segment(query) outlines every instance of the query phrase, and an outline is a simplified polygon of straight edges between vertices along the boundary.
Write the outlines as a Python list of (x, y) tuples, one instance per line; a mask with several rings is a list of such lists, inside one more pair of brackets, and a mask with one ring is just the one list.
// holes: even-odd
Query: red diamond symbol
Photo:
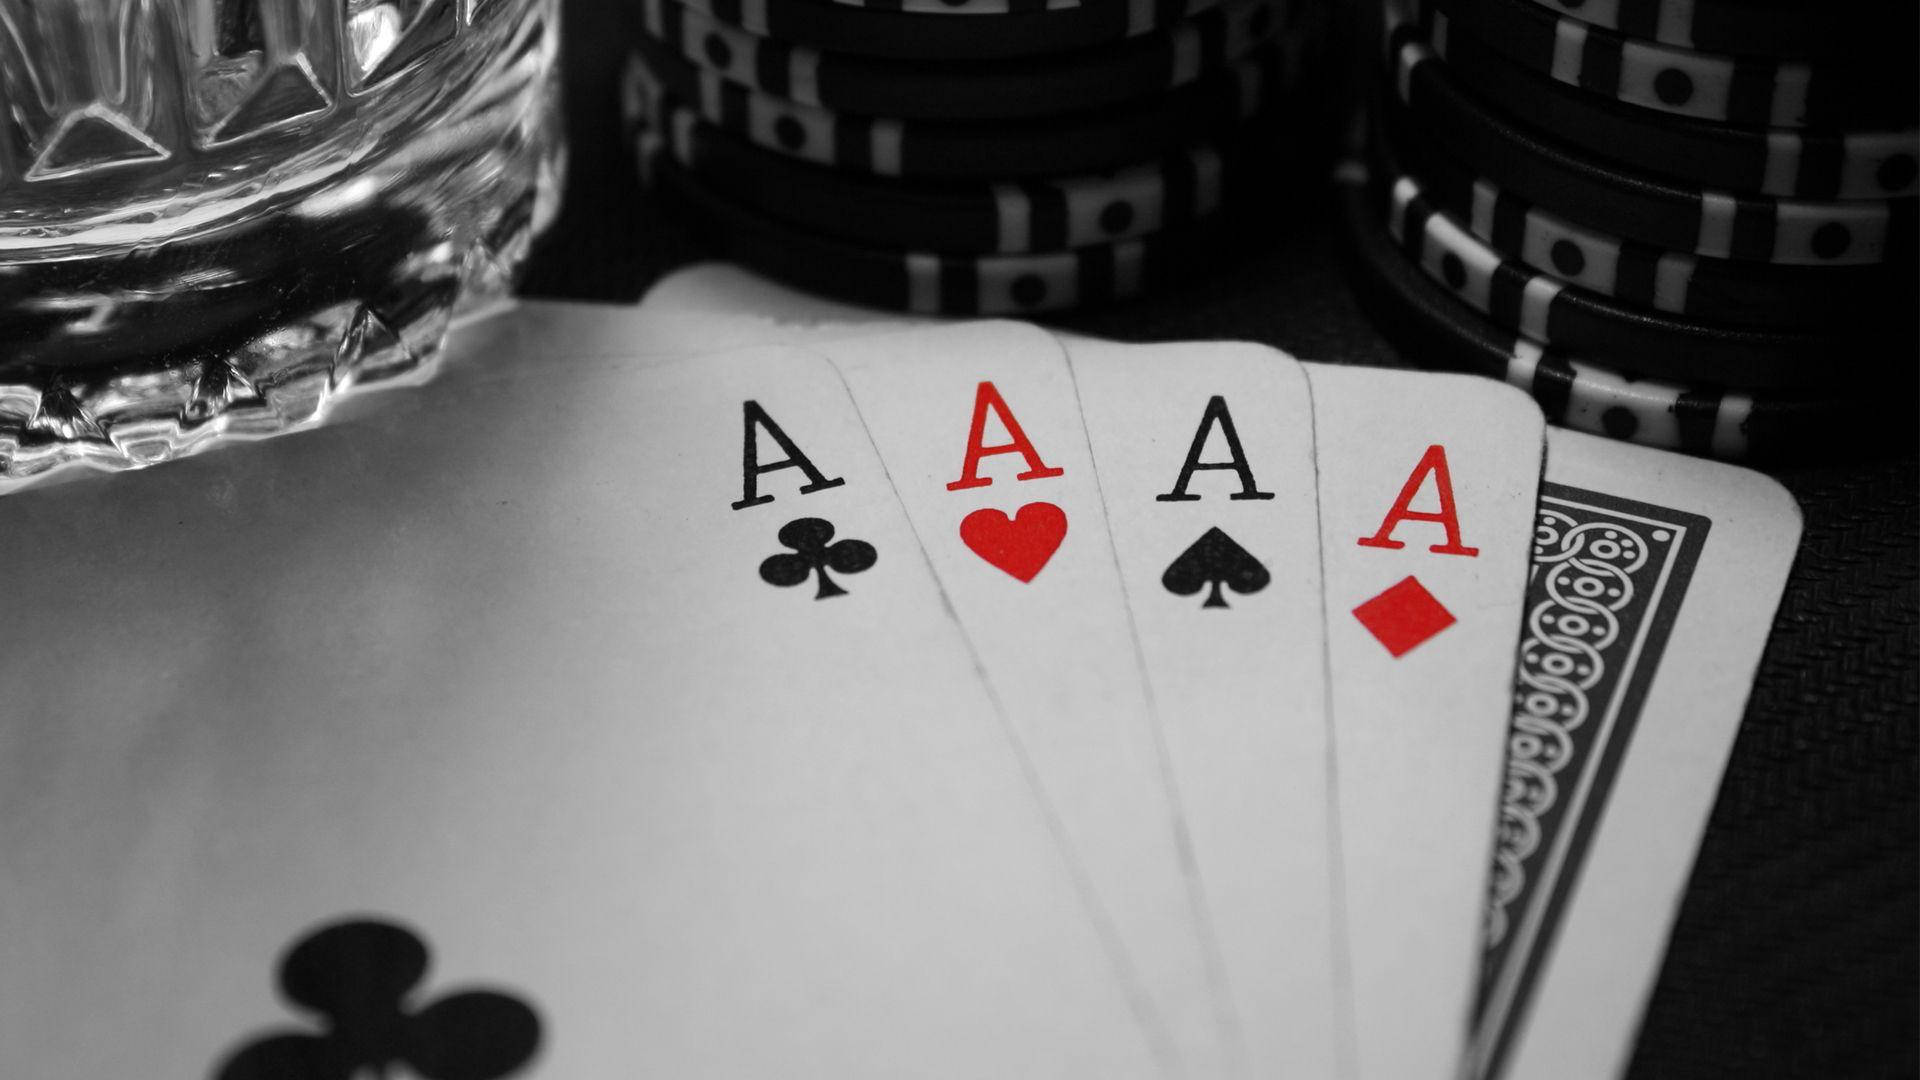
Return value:
[(1396, 659), (1455, 623), (1456, 619), (1414, 576), (1408, 576), (1355, 608), (1352, 614)]

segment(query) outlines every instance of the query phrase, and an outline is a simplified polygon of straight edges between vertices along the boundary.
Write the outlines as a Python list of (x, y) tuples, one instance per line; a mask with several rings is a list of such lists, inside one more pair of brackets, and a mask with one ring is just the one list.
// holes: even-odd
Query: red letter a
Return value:
[[(1471, 556), (1477, 556), (1478, 549), (1462, 545), (1447, 461), (1443, 446), (1436, 444), (1429, 446), (1404, 485), (1396, 501), (1374, 535), (1358, 539), (1358, 545), (1390, 549), (1403, 549), (1404, 543), (1392, 539), (1392, 534), (1402, 520), (1438, 523), (1445, 529), (1446, 544), (1430, 546), (1432, 553)], [(1437, 513), (1412, 511), (1410, 505), (1429, 472), (1434, 476), (1440, 509)]]
[[(1019, 481), (1062, 475), (1063, 470), (1046, 466), (991, 381), (983, 381), (978, 384), (967, 449), (960, 479), (947, 484), (949, 491), (990, 485), (993, 480), (977, 475), (981, 458), (1015, 451), (1025, 459), (1028, 469), (1015, 477)], [(996, 413), (1012, 441), (1003, 445), (983, 446), (982, 441), (987, 412), (990, 408)]]

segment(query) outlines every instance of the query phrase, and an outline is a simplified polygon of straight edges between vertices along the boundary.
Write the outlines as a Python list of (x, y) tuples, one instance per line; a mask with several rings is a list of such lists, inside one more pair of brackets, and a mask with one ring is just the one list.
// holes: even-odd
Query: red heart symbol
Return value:
[(1001, 510), (990, 508), (979, 509), (967, 515), (960, 524), (960, 536), (967, 547), (987, 562), (1023, 582), (1030, 582), (1044, 567), (1062, 543), (1067, 530), (1067, 517), (1058, 506), (1044, 501), (1023, 505), (1011, 519)]

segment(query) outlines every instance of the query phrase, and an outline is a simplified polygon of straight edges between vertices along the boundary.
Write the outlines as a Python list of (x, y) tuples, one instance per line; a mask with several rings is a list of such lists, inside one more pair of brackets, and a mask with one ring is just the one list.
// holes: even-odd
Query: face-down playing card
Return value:
[(1273, 349), (1247, 344), (1122, 345), (1081, 338), (1061, 338), (1071, 362), (1135, 632), (1185, 817), (1250, 1075), (1336, 1076), (1340, 1033), (1348, 1019), (1335, 994), (1327, 730), (1320, 606), (1319, 534), (1309, 391), (1300, 364)]
[(1165, 748), (1147, 699), (1100, 492), (1066, 358), (1050, 334), (1013, 323), (977, 323), (814, 344), (838, 365), (934, 569), (1090, 886), (1103, 922), (1120, 942), (1175, 1063), (1200, 1076), (1220, 1070), (1224, 1006), (1211, 987), (1198, 884), (1192, 877), (1177, 797), (1169, 786)]
[[(0, 500), (0, 575), (20, 626), (0, 660), (10, 706), (0, 718), (0, 858), (9, 868), (0, 929), (0, 1043), (18, 1075), (313, 1079), (361, 1074), (586, 1077), (1158, 1075), (1146, 1039), (1023, 770), (837, 374), (818, 357), (773, 350), (594, 375), (394, 392), (350, 422), (144, 472), (27, 492)], [(471, 356), (465, 362), (520, 367), (528, 358)]]
[(1524, 394), (1486, 379), (1308, 364), (1316, 423), (1328, 665), (1330, 674), (1341, 870), (1360, 1077), (1370, 1080), (1452, 1077), (1461, 1053), (1475, 975), (1488, 857), (1513, 665), (1512, 644), (1520, 619), (1543, 443), (1542, 414)]
[(1525, 622), (1519, 639), (1504, 788), (1469, 1075), (1607, 1080), (1623, 1073), (1801, 533), (1799, 510), (1778, 483), (1748, 470), (1557, 430), (1549, 434), (1546, 474), (1539, 501)]

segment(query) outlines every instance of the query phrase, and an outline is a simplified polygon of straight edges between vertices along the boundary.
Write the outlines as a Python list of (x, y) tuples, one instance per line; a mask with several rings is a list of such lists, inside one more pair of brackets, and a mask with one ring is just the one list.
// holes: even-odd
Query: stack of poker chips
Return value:
[(648, 185), (692, 206), (726, 255), (803, 288), (863, 303), (927, 314), (994, 315), (1049, 311), (1129, 297), (1219, 252), (1240, 211), (1273, 203), (1275, 176), (1298, 167), (1304, 155), (1285, 136), (1325, 22), (1322, 0), (640, 0), (640, 30), (627, 71), (624, 106)]
[(1486, 372), (1530, 391), (1559, 423), (1626, 439), (1725, 458), (1807, 458), (1848, 453), (1886, 426), (1910, 425), (1914, 364), (1916, 127), (1914, 4), (1849, 5), (1843, 13), (1805, 0), (1386, 0), (1383, 69), (1371, 99), (1366, 153), (1343, 170), (1364, 295), (1421, 360)]

